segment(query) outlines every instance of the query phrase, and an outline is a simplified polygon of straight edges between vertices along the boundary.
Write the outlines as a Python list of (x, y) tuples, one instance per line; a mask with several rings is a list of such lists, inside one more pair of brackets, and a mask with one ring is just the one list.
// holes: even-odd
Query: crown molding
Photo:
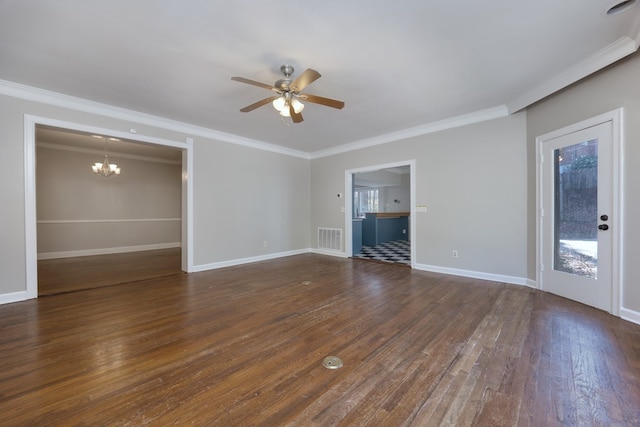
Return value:
[(315, 159), (325, 157), (374, 146), (388, 143), (445, 130), (508, 116), (509, 114), (505, 105), (495, 107), (426, 124), (357, 141), (349, 143), (336, 147), (311, 153), (311, 159)]
[(570, 67), (563, 72), (540, 84), (531, 90), (524, 93), (507, 104), (508, 112), (512, 114), (523, 109), (544, 98), (582, 79), (591, 74), (602, 69), (615, 62), (635, 52), (638, 48), (640, 40), (640, 30), (634, 39), (626, 36), (619, 39), (602, 49), (596, 52), (585, 59)]
[(110, 105), (84, 99), (0, 79), (0, 94), (21, 99), (69, 109), (147, 125), (162, 129), (174, 131), (193, 136), (197, 136), (233, 144), (305, 159), (309, 159), (309, 154), (303, 151), (291, 149), (261, 141), (186, 123)]

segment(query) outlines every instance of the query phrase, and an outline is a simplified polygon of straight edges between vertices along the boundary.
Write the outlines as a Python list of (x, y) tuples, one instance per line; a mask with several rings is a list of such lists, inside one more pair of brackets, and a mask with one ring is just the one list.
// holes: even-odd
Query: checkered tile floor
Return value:
[(360, 252), (353, 257), (358, 258), (374, 260), (393, 263), (398, 263), (407, 265), (411, 265), (410, 250), (410, 241), (391, 241), (375, 246), (376, 247), (363, 246)]

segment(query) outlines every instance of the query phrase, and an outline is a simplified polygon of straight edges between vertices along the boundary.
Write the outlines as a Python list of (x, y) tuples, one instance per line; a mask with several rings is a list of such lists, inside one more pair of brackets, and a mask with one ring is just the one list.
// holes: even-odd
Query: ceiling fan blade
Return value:
[(252, 85), (256, 86), (270, 90), (277, 90), (273, 86), (269, 85), (259, 82), (241, 77), (232, 77), (231, 80), (232, 80)]
[(294, 124), (295, 123), (299, 123), (303, 121), (303, 118), (301, 113), (296, 113), (292, 105), (289, 105), (289, 110), (291, 118)]
[(249, 112), (273, 101), (279, 97), (277, 96), (272, 96), (274, 97), (269, 97), (261, 100), (257, 102), (240, 109), (241, 112)]
[(342, 109), (344, 107), (345, 103), (342, 101), (337, 100), (318, 96), (309, 94), (299, 94), (299, 98), (310, 102), (338, 109)]
[(320, 73), (312, 69), (307, 69), (291, 83), (290, 86), (291, 91), (295, 92), (299, 92), (303, 90), (306, 86), (312, 83), (316, 80), (321, 77)]

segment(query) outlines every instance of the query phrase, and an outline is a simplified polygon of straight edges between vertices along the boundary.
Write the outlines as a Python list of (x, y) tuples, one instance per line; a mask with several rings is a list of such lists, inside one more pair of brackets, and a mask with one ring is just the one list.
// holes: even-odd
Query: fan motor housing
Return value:
[(288, 91), (291, 83), (292, 81), (291, 79), (285, 78), (286, 79), (281, 79), (275, 82), (274, 87), (281, 90), (286, 91)]

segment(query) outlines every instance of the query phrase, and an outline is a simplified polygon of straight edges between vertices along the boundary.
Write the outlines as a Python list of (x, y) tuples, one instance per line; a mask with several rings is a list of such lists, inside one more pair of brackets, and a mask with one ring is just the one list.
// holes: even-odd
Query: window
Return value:
[(379, 192), (377, 188), (369, 188), (367, 189), (361, 189), (355, 190), (354, 195), (354, 214), (356, 217), (369, 212), (378, 212), (379, 208)]

